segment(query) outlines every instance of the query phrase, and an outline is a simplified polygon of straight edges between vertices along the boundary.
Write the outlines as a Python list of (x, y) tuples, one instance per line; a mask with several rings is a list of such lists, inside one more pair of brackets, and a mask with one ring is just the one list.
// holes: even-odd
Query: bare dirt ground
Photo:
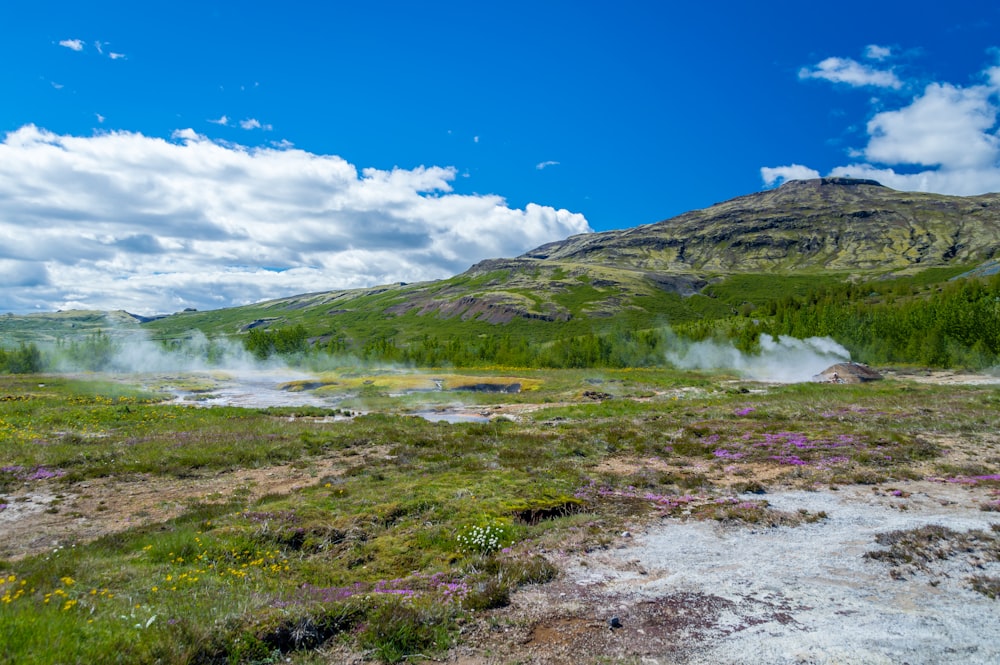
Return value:
[(777, 510), (827, 512), (828, 519), (795, 527), (762, 528), (669, 518), (644, 524), (609, 548), (575, 555), (550, 554), (564, 572), (557, 581), (516, 593), (511, 605), (467, 634), (467, 644), (455, 650), (447, 661), (456, 665), (608, 663), (993, 663), (1000, 662), (1000, 616), (996, 602), (968, 588), (967, 576), (1000, 574), (1000, 563), (983, 561), (971, 552), (894, 576), (890, 565), (863, 557), (866, 552), (884, 549), (875, 542), (876, 534), (932, 524), (946, 525), (955, 530), (986, 529), (1000, 521), (1000, 516), (977, 509), (985, 490), (923, 480), (879, 488), (856, 486), (833, 491), (784, 490), (766, 496)]
[[(283, 465), (254, 469), (244, 469), (207, 474), (194, 474), (186, 478), (169, 478), (141, 475), (125, 478), (97, 478), (65, 487), (58, 481), (49, 481), (6, 494), (7, 508), (0, 512), (0, 558), (13, 559), (92, 540), (104, 535), (147, 524), (161, 522), (178, 516), (197, 503), (224, 502), (235, 498), (251, 502), (267, 494), (286, 494), (317, 482), (320, 477), (340, 474), (347, 464), (342, 456), (330, 456), (310, 461), (310, 465)], [(373, 450), (367, 455), (377, 457), (381, 452)], [(349, 463), (356, 464), (359, 460), (355, 458)]]

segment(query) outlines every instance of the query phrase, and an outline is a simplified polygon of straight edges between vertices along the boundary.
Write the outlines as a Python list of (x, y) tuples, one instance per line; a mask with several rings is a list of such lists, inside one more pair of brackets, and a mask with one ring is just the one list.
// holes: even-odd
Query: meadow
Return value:
[[(1000, 392), (996, 385), (944, 385), (897, 378), (861, 385), (759, 384), (725, 376), (660, 369), (504, 370), (434, 374), (414, 378), (361, 372), (286, 387), (306, 391), (345, 391), (339, 407), (199, 408), (127, 377), (0, 374), (0, 626), (2, 663), (319, 663), (351, 658), (383, 662), (418, 661), (440, 656), (511, 601), (520, 588), (552, 582), (560, 573), (550, 553), (606, 548), (619, 533), (649, 519), (709, 520), (753, 529), (823, 521), (823, 513), (786, 513), (769, 506), (766, 493), (778, 488), (829, 489), (849, 485), (884, 487), (915, 478), (978, 488), (976, 508), (1000, 512)], [(453, 388), (489, 380), (522, 384), (520, 393), (421, 393), (428, 377), (440, 377)], [(410, 413), (445, 403), (488, 415), (484, 422), (433, 422)], [(110, 490), (127, 484), (155, 493), (164, 511), (133, 504)], [(976, 583), (980, 593), (996, 595), (998, 578), (986, 575)], [(267, 475), (293, 474), (295, 483), (267, 485)]]

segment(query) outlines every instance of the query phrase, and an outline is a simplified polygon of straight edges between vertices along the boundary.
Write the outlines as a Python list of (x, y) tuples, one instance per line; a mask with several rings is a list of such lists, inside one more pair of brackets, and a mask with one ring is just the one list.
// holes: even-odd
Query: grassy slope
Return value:
[[(916, 274), (924, 281), (942, 280), (989, 259), (1000, 246), (1000, 195), (961, 197), (899, 192), (862, 181), (826, 180), (791, 182), (777, 189), (741, 197), (659, 223), (618, 231), (577, 236), (541, 247), (518, 258), (484, 261), (462, 274), (440, 281), (295, 296), (247, 306), (204, 312), (182, 312), (141, 326), (157, 338), (183, 337), (196, 328), (210, 336), (236, 336), (250, 324), (279, 327), (302, 323), (312, 338), (347, 338), (349, 349), (360, 349), (370, 340), (389, 337), (402, 346), (422, 337), (469, 339), (482, 335), (508, 335), (539, 343), (591, 333), (647, 328), (731, 316), (747, 301), (758, 306), (826, 284)], [(6, 347), (20, 341), (48, 341), (102, 326), (98, 313), (0, 318), (0, 334)], [(118, 330), (135, 330), (135, 322), (122, 313), (114, 324)]]
[(989, 259), (1000, 246), (1000, 195), (961, 197), (899, 192), (862, 181), (830, 179), (789, 183), (777, 189), (738, 198), (656, 224), (603, 233), (576, 236), (538, 248), (517, 259), (485, 261), (459, 276), (436, 282), (285, 299), (219, 314), (184, 315), (150, 323), (149, 328), (164, 336), (181, 334), (190, 323), (208, 332), (229, 334), (256, 318), (274, 317), (281, 323), (304, 323), (314, 336), (333, 331), (355, 340), (394, 336), (401, 343), (425, 334), (440, 338), (495, 334), (522, 336), (537, 342), (623, 328), (642, 329), (706, 318), (729, 317), (744, 301), (759, 305), (788, 296), (801, 296), (810, 288), (839, 281), (922, 274), (924, 280), (942, 280)]

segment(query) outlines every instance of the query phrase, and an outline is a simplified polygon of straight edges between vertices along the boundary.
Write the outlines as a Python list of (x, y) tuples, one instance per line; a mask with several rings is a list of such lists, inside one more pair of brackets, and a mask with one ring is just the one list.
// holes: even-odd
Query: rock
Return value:
[(814, 378), (817, 382), (838, 383), (862, 383), (883, 379), (882, 375), (868, 366), (858, 363), (849, 362), (845, 363), (838, 363), (833, 365), (822, 372)]

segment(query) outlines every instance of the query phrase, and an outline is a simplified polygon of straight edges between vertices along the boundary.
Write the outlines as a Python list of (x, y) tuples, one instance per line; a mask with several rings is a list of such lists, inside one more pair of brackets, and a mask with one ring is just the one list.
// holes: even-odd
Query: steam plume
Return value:
[(760, 337), (760, 354), (745, 354), (730, 344), (709, 340), (685, 344), (681, 339), (682, 349), (667, 351), (667, 359), (679, 369), (726, 369), (735, 371), (745, 378), (763, 381), (790, 383), (809, 381), (833, 363), (850, 361), (850, 353), (841, 345), (828, 337), (815, 337), (800, 339), (784, 336), (775, 337), (765, 334)]

